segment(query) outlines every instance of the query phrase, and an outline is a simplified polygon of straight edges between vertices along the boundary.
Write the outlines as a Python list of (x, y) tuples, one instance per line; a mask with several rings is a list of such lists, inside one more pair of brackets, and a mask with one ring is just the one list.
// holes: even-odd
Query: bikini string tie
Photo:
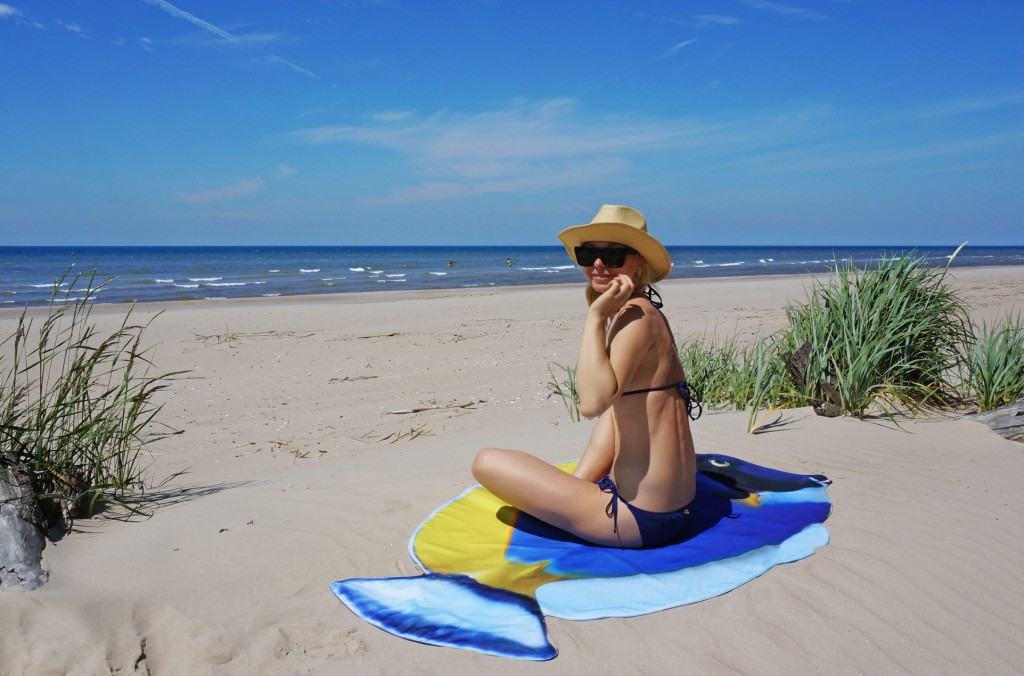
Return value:
[(691, 420), (695, 421), (702, 415), (702, 407), (701, 394), (697, 388), (685, 381), (677, 385), (679, 393), (684, 400), (687, 408), (687, 414)]
[(618, 502), (619, 498), (616, 485), (611, 479), (610, 476), (606, 476), (597, 483), (598, 488), (603, 492), (611, 494), (611, 498), (605, 510), (606, 515), (613, 519), (613, 533), (617, 534), (617, 522)]
[(644, 293), (647, 298), (656, 309), (661, 309), (663, 306), (663, 301), (658, 291), (653, 286), (649, 285), (645, 289)]

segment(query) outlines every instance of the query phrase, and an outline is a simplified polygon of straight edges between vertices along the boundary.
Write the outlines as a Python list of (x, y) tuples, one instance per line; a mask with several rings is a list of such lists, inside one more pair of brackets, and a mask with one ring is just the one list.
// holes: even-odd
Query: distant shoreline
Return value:
[[(436, 299), (460, 296), (467, 298), (549, 290), (553, 291), (579, 289), (582, 298), (582, 275), (579, 281), (554, 283), (463, 288), (403, 289), (356, 292), (327, 292), (266, 297), (260, 296), (244, 296), (220, 299), (187, 299), (108, 303), (97, 302), (92, 305), (95, 314), (116, 314), (131, 306), (145, 312), (160, 312), (167, 310), (237, 309), (259, 305), (267, 307), (287, 307), (302, 304), (329, 305), (333, 304), (354, 305), (397, 302), (421, 299)], [(663, 280), (655, 286), (664, 293), (667, 310), (682, 309), (686, 304), (684, 292), (694, 292), (700, 286), (742, 285), (761, 280), (774, 283), (783, 283), (788, 280), (805, 280), (805, 283), (826, 278), (830, 272), (819, 273), (742, 275), (706, 277), (676, 277)], [(1001, 266), (962, 266), (950, 269), (950, 273), (955, 285), (959, 282), (968, 283), (978, 278), (997, 282), (1004, 279), (1014, 281), (1024, 277), (1024, 265)], [(45, 315), (49, 305), (35, 305), (26, 307), (0, 307), (0, 319), (13, 318), (28, 309), (30, 315)]]
[[(425, 247), (395, 246), (387, 247), (0, 247), (0, 307), (50, 306), (56, 290), (57, 300), (80, 297), (92, 274), (94, 286), (107, 282), (97, 294), (96, 303), (148, 302), (361, 293), (388, 290), (492, 288), (573, 283), (580, 279), (580, 272), (561, 246), (525, 247)], [(861, 268), (898, 255), (914, 255), (930, 266), (948, 265), (956, 247), (898, 249), (891, 247), (668, 247), (674, 265), (668, 279), (784, 276), (826, 273), (848, 259)], [(1024, 247), (969, 247), (959, 251), (951, 263), (953, 268), (1013, 266), (1024, 265)]]

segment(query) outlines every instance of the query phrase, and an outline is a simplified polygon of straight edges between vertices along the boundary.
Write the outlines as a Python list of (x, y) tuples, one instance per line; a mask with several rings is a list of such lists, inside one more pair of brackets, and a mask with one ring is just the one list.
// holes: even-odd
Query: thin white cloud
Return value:
[(684, 41), (677, 44), (670, 48), (658, 58), (663, 59), (672, 56), (685, 47), (696, 42), (696, 39), (689, 39)]
[(318, 79), (316, 75), (310, 71), (282, 58), (272, 54), (269, 54), (267, 58), (270, 62), (277, 63), (287, 66), (294, 71), (314, 79)]
[(39, 22), (26, 16), (22, 11), (10, 5), (4, 3), (0, 3), (0, 20), (11, 19), (17, 23), (23, 25), (27, 25), (39, 29), (43, 29), (46, 27)]
[(219, 47), (225, 47), (243, 49), (251, 49), (270, 45), (281, 41), (283, 34), (266, 32), (258, 33), (232, 34), (233, 39), (228, 40), (215, 33), (203, 32), (184, 35), (173, 40), (174, 44), (204, 47), (212, 45)]
[[(390, 173), (391, 188), (372, 198), (375, 204), (458, 198), (490, 193), (534, 192), (575, 186), (648, 185), (660, 175), (769, 168), (774, 173), (857, 171), (865, 167), (883, 167), (893, 171), (939, 171), (960, 161), (982, 156), (998, 148), (1024, 148), (1024, 129), (1007, 116), (982, 132), (972, 125), (967, 114), (1024, 104), (1024, 92), (1011, 91), (984, 95), (879, 115), (864, 111), (846, 111), (816, 103), (799, 103), (783, 108), (755, 110), (711, 117), (647, 118), (601, 111), (569, 99), (512, 102), (504, 108), (472, 114), (443, 111), (432, 115), (372, 116), (357, 124), (311, 127), (294, 131), (290, 137), (299, 143), (326, 147), (359, 145), (381, 150), (404, 162), (409, 173)], [(941, 133), (932, 126), (911, 124), (923, 115), (944, 116)]]
[(263, 190), (264, 180), (257, 178), (242, 178), (229, 185), (216, 189), (194, 192), (179, 192), (177, 196), (180, 201), (188, 203), (208, 203), (234, 199), (257, 193)]
[(147, 3), (157, 7), (177, 18), (185, 20), (200, 28), (216, 35), (228, 41), (234, 42), (239, 40), (234, 35), (187, 12), (178, 8), (165, 0), (145, 0)]
[(922, 108), (914, 112), (913, 116), (921, 119), (952, 116), (989, 111), (1009, 105), (1014, 105), (1024, 103), (1024, 91), (1015, 91), (1011, 92), (984, 94), (973, 97), (954, 100)]
[(743, 165), (771, 167), (774, 173), (814, 173), (847, 169), (863, 170), (888, 166), (906, 169), (922, 162), (952, 157), (958, 157), (957, 163), (933, 162), (927, 165), (932, 171), (945, 171), (959, 164), (964, 156), (995, 149), (1024, 146), (1024, 129), (1016, 129), (992, 134), (915, 143), (914, 139), (880, 140), (866, 147), (863, 142), (851, 142), (846, 139), (812, 141), (799, 148), (753, 155), (735, 160), (737, 165)]
[(434, 181), (397, 189), (383, 197), (372, 197), (366, 200), (369, 205), (376, 205), (465, 198), (481, 195), (560, 189), (578, 186), (596, 185), (615, 181), (617, 176), (628, 169), (629, 162), (623, 159), (607, 159), (602, 162), (582, 162), (568, 163), (558, 171), (541, 169), (513, 176), (498, 177), (492, 180), (466, 182), (450, 181)]
[(424, 182), (397, 189), (386, 199), (405, 201), (522, 190), (528, 185), (536, 189), (614, 181), (628, 172), (637, 156), (651, 156), (670, 152), (691, 153), (716, 144), (743, 147), (755, 142), (745, 121), (699, 123), (688, 119), (658, 120), (610, 117), (597, 120), (587, 119), (589, 111), (581, 112), (571, 98), (538, 102), (517, 101), (504, 109), (471, 115), (440, 113), (425, 118), (412, 116), (399, 121), (384, 122), (372, 119), (361, 125), (323, 126), (296, 131), (291, 136), (299, 142), (315, 145), (354, 144), (380, 148), (407, 158), (412, 169)]
[(770, 0), (743, 0), (744, 4), (751, 8), (766, 11), (785, 16), (802, 19), (823, 20), (828, 18), (826, 15), (804, 8), (768, 1)]
[(411, 154), (420, 158), (424, 165), (436, 166), (462, 175), (478, 177), (500, 173), (498, 167), (520, 162), (528, 162), (626, 151), (637, 148), (657, 148), (668, 140), (685, 136), (696, 131), (686, 122), (645, 122), (633, 120), (582, 126), (577, 119), (575, 102), (570, 99), (554, 99), (538, 103), (516, 102), (507, 109), (468, 115), (438, 113), (427, 118), (410, 117), (400, 124), (371, 121), (364, 125), (323, 126), (294, 132), (294, 137), (303, 142), (312, 144), (353, 143), (376, 146)]
[(293, 167), (287, 165), (281, 164), (278, 169), (277, 176), (279, 178), (287, 177), (295, 173), (297, 169)]
[(739, 19), (731, 16), (721, 15), (695, 15), (694, 17), (695, 25), (699, 27), (710, 25), (734, 25), (739, 23)]
[(84, 35), (84, 31), (81, 26), (75, 23), (70, 23), (59, 20), (56, 22), (70, 32), (81, 35)]
[[(175, 6), (165, 0), (143, 0), (149, 4), (159, 8), (175, 17), (189, 22), (205, 31), (213, 34), (234, 45), (242, 45), (249, 41), (258, 42), (265, 42), (268, 38), (268, 34), (255, 34), (254, 38), (243, 36), (237, 36), (225, 30)], [(315, 79), (317, 75), (272, 53), (266, 57), (268, 61), (285, 65), (295, 71)]]
[(399, 122), (406, 120), (414, 115), (411, 111), (383, 111), (372, 114), (371, 118), (373, 121), (386, 123)]

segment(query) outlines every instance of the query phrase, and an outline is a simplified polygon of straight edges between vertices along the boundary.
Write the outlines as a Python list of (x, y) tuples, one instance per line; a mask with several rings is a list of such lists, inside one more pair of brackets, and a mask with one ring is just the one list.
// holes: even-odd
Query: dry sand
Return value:
[[(155, 445), (154, 476), (189, 470), (156, 493), (155, 511), (147, 521), (86, 520), (44, 552), (51, 580), (37, 592), (0, 592), (0, 674), (125, 674), (682, 673), (1019, 673), (1024, 659), (1024, 586), (1019, 579), (1024, 547), (1024, 448), (968, 420), (891, 421), (817, 418), (808, 408), (788, 411), (776, 432), (748, 436), (744, 412), (707, 413), (693, 428), (699, 452), (723, 452), (789, 471), (832, 477), (831, 543), (806, 560), (778, 567), (723, 597), (638, 618), (577, 622), (548, 619), (549, 636), (561, 654), (549, 663), (527, 663), (413, 643), (391, 636), (359, 620), (329, 593), (329, 582), (350, 577), (417, 574), (406, 548), (411, 532), (434, 509), (472, 484), (469, 463), (480, 446), (522, 447), (554, 462), (578, 456), (592, 425), (570, 422), (560, 400), (547, 398), (547, 362), (574, 363), (584, 308), (581, 287), (534, 287), (471, 291), (394, 293), (168, 304), (135, 308), (143, 319), (163, 310), (149, 331), (160, 370), (189, 369), (166, 398), (165, 420), (185, 432)], [(785, 303), (805, 300), (808, 277), (671, 281), (661, 287), (670, 320), (678, 336), (712, 330), (749, 336), (783, 327)], [(979, 318), (994, 318), (1024, 299), (1024, 268), (956, 270), (957, 283)], [(116, 321), (124, 308), (97, 306), (100, 324)], [(15, 314), (0, 312), (0, 335), (8, 335)]]

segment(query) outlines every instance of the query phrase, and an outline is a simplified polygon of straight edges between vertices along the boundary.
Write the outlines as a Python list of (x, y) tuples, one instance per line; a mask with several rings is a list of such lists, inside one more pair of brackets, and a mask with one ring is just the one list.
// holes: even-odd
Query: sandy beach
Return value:
[[(574, 622), (547, 618), (549, 636), (561, 654), (550, 662), (530, 664), (398, 639), (358, 619), (329, 592), (330, 582), (351, 577), (418, 574), (406, 548), (411, 533), (433, 510), (474, 483), (469, 468), (477, 449), (493, 445), (529, 450), (552, 462), (578, 457), (592, 424), (571, 422), (560, 399), (548, 397), (548, 363), (574, 364), (585, 310), (582, 285), (402, 292), (141, 305), (134, 312), (151, 324), (152, 359), (160, 371), (188, 370), (166, 393), (163, 420), (184, 432), (152, 446), (154, 478), (185, 472), (151, 494), (152, 517), (125, 521), (101, 517), (76, 522), (74, 531), (43, 552), (51, 576), (44, 587), (29, 593), (0, 592), (0, 674), (230, 674), (653, 673), (735, 674), (740, 673), (1018, 673), (1024, 660), (1024, 587), (1019, 580), (1024, 541), (1024, 446), (1001, 438), (981, 424), (953, 417), (911, 420), (820, 418), (810, 408), (787, 410), (775, 431), (749, 436), (744, 412), (708, 412), (692, 426), (698, 452), (720, 452), (792, 472), (827, 475), (832, 481), (831, 542), (808, 559), (775, 568), (747, 585), (708, 601), (636, 618)], [(676, 336), (710, 331), (750, 337), (784, 327), (786, 304), (804, 301), (811, 277), (672, 280), (660, 288)], [(976, 319), (991, 320), (1023, 304), (1023, 267), (955, 269), (952, 276)], [(102, 327), (120, 320), (124, 306), (96, 306), (94, 316)], [(0, 336), (10, 334), (18, 312), (2, 310)]]

